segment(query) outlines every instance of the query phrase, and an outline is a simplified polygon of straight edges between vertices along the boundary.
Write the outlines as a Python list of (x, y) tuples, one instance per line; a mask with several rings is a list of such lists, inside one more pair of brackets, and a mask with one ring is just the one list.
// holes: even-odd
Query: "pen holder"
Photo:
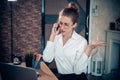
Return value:
[(33, 59), (32, 62), (32, 68), (39, 70), (41, 68), (40, 64), (41, 66), (41, 60), (38, 61)]
[(32, 69), (33, 67), (36, 71), (37, 76), (40, 76), (39, 70), (41, 69), (41, 58), (40, 60), (39, 55), (34, 55), (33, 59), (32, 60)]
[(37, 69), (35, 70), (39, 70), (41, 68), (40, 64), (41, 66), (41, 58), (39, 54), (38, 54), (34, 55), (34, 56), (32, 60), (32, 68)]

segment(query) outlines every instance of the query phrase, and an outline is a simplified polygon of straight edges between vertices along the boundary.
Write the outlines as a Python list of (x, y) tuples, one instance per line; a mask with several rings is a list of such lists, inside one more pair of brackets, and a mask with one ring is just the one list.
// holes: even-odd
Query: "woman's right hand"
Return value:
[(54, 23), (52, 29), (51, 34), (49, 40), (50, 41), (54, 42), (55, 36), (59, 34), (60, 30), (60, 29), (59, 27), (57, 31), (57, 27), (59, 26), (58, 23)]

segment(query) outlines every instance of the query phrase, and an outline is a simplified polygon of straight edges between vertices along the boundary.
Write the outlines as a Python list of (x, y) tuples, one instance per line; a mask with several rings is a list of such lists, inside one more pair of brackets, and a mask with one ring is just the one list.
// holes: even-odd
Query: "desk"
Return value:
[[(53, 73), (44, 62), (41, 62), (40, 77), (39, 75), (38, 80), (59, 80), (57, 78)], [(25, 63), (20, 64), (23, 65), (25, 66)]]

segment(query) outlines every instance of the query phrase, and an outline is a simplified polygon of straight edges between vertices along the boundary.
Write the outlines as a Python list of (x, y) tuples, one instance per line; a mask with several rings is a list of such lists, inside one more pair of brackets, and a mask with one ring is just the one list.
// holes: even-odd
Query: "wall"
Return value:
[[(0, 3), (0, 52), (1, 50), (0, 55), (0, 61), (4, 61), (5, 56), (7, 58), (5, 59), (9, 59), (5, 61), (11, 60), (10, 59), (11, 57), (10, 56), (11, 48), (10, 44), (11, 45), (10, 39), (11, 40), (10, 34), (11, 36), (10, 31), (10, 17), (7, 17), (11, 14), (7, 12), (9, 12), (9, 8), (6, 1), (4, 0), (2, 0)], [(7, 54), (8, 53), (10, 54)], [(6, 56), (7, 55), (9, 56)]]
[[(115, 22), (115, 21), (119, 16), (120, 18), (120, 1), (118, 0), (91, 0), (90, 17), (91, 18), (90, 21), (90, 31), (89, 35), (90, 33), (90, 39), (89, 37), (90, 43), (92, 39), (96, 39), (97, 34), (98, 35), (100, 40), (102, 41), (106, 41), (106, 30), (109, 30), (109, 26), (110, 22)], [(92, 10), (95, 5), (98, 5), (98, 11), (97, 16), (93, 15)], [(101, 47), (100, 50), (101, 54), (103, 58), (104, 61), (105, 59), (105, 55), (106, 55), (105, 51), (105, 47)], [(104, 70), (104, 66), (103, 64), (103, 68)]]
[[(18, 0), (17, 2), (13, 2), (12, 5), (12, 25), (13, 35), (11, 36), (11, 9), (10, 2), (6, 1), (7, 0), (2, 0), (0, 11), (0, 29), (1, 27), (0, 36), (0, 43), (3, 43), (1, 44), (0, 45), (0, 50), (4, 53), (0, 53), (0, 55), (6, 56), (4, 61), (10, 62), (11, 60), (11, 38), (13, 39), (12, 46), (13, 44), (13, 50), (12, 54), (15, 55), (20, 56), (24, 56), (25, 53), (29, 51), (34, 51), (39, 53), (41, 48), (41, 0)], [(0, 60), (4, 60), (2, 59), (0, 59)], [(5, 54), (7, 55), (2, 55)]]

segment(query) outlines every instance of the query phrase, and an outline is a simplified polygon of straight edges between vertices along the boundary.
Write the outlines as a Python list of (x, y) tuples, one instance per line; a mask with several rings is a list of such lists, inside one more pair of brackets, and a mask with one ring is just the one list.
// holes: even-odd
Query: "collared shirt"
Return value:
[(66, 45), (63, 45), (62, 35), (60, 34), (57, 36), (56, 37), (54, 41), (55, 42), (47, 41), (47, 43), (46, 47), (43, 53), (43, 60), (47, 62), (52, 62), (53, 60), (54, 59), (55, 59), (56, 65), (59, 73), (62, 74), (82, 74), (80, 73), (85, 72), (86, 74), (87, 65), (88, 57), (85, 53), (86, 47), (87, 47), (87, 43), (86, 39), (81, 36), (74, 31), (71, 38), (64, 44)]

